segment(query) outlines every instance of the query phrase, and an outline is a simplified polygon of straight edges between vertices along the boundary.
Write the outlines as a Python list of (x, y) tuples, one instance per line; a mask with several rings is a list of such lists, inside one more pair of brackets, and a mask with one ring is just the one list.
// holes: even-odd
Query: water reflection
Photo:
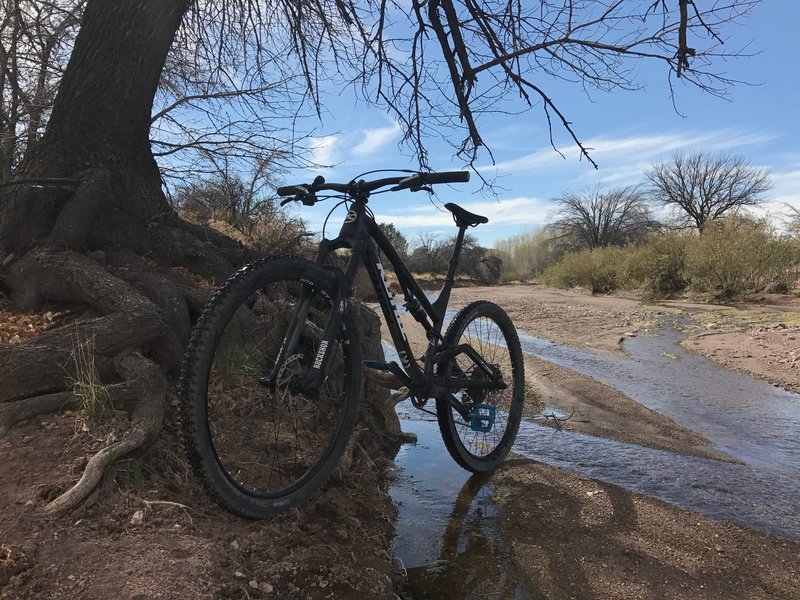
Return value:
[[(466, 472), (457, 467), (443, 448), (437, 425), (429, 419), (416, 419), (403, 424), (418, 433), (419, 439), (417, 446), (403, 448), (396, 461), (403, 466), (392, 488), (392, 494), (398, 505), (398, 534), (394, 546), (394, 554), (407, 576), (401, 595), (405, 599), (473, 598), (524, 599), (532, 596), (516, 573), (509, 551), (495, 532), (496, 508), (493, 499), (494, 491), (486, 475), (468, 477)], [(399, 410), (408, 419), (408, 407), (404, 406)]]

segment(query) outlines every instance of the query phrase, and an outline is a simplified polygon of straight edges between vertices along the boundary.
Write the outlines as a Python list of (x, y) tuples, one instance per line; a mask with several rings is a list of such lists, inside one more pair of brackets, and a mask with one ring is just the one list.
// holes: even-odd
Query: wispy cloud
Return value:
[[(533, 197), (517, 197), (496, 201), (485, 201), (459, 204), (468, 211), (489, 217), (489, 225), (510, 224), (538, 224), (547, 220), (547, 216), (552, 207), (548, 201)], [(451, 213), (445, 209), (429, 205), (425, 207), (419, 207), (401, 214), (379, 214), (375, 216), (377, 222), (389, 222), (400, 228), (407, 227), (419, 228), (430, 227), (453, 226), (453, 219)]]
[(310, 138), (311, 161), (317, 165), (324, 166), (332, 166), (339, 162), (337, 154), (337, 147), (340, 136), (334, 135)]
[(364, 131), (364, 139), (359, 143), (353, 147), (352, 151), (355, 156), (367, 156), (376, 153), (384, 146), (398, 137), (401, 133), (401, 129), (398, 123), (394, 122), (391, 126), (381, 128), (369, 129)]
[[(640, 166), (647, 165), (655, 159), (682, 149), (706, 149), (714, 151), (734, 151), (744, 146), (764, 143), (775, 139), (778, 135), (767, 133), (755, 133), (730, 129), (702, 133), (684, 132), (665, 133), (654, 135), (637, 135), (622, 137), (597, 137), (584, 140), (584, 145), (601, 168), (595, 175), (586, 175), (594, 180), (606, 179), (616, 181), (624, 179), (619, 173), (619, 164), (626, 164), (630, 173), (636, 172), (641, 174)], [(493, 165), (487, 165), (479, 168), (489, 174), (496, 173), (532, 174), (545, 169), (549, 170), (560, 167), (572, 169), (580, 157), (579, 149), (575, 145), (561, 149), (563, 157), (549, 147), (542, 148), (532, 153)], [(612, 169), (618, 173), (611, 173)]]

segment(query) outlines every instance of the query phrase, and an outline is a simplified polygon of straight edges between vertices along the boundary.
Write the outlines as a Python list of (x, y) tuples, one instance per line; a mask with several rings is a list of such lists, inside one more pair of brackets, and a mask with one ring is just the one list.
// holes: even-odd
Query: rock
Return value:
[(250, 580), (248, 584), (250, 588), (255, 589), (259, 589), (259, 586), (257, 581), (255, 580)]
[(144, 511), (140, 510), (133, 513), (129, 523), (133, 526), (139, 526), (143, 524), (144, 518)]
[(266, 582), (261, 582), (258, 584), (258, 588), (262, 593), (269, 594), (273, 593), (274, 589), (272, 585)]
[(238, 541), (235, 540), (231, 542), (230, 547), (234, 550), (239, 550), (239, 545)]
[(234, 572), (234, 576), (238, 578), (244, 578), (245, 576), (245, 575), (242, 571), (238, 570)]

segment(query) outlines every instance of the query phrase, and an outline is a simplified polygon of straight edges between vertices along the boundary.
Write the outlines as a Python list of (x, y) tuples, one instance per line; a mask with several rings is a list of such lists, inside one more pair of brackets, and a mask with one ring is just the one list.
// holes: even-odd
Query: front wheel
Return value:
[[(181, 386), (181, 398), (185, 444), (191, 464), (210, 494), (225, 508), (248, 518), (266, 518), (305, 502), (327, 481), (348, 443), (356, 416), (361, 374), (360, 348), (352, 311), (343, 306), (334, 307), (338, 286), (333, 276), (318, 265), (297, 257), (280, 257), (253, 262), (233, 275), (212, 298), (194, 329), (184, 363)], [(332, 342), (323, 342), (325, 328), (333, 313), (341, 313), (341, 325)], [(325, 347), (328, 358), (323, 376), (309, 380), (309, 373), (320, 366)]]
[(456, 356), (438, 365), (438, 373), (454, 381), (460, 380), (465, 386), (453, 388), (453, 396), (461, 403), (463, 410), (456, 410), (448, 398), (439, 398), (436, 405), (438, 422), (444, 442), (452, 458), (462, 467), (473, 472), (482, 472), (490, 470), (502, 462), (509, 452), (516, 436), (523, 411), (525, 378), (523, 357), (517, 333), (510, 318), (499, 306), (487, 301), (478, 301), (468, 305), (459, 312), (449, 326), (444, 337), (445, 348), (462, 348)]

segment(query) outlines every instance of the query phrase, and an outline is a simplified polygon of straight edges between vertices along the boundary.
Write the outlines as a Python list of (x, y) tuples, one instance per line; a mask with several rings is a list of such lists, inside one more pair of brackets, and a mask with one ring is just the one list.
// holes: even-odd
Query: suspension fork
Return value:
[[(337, 292), (331, 303), (332, 308), (311, 366), (299, 381), (293, 383), (292, 388), (302, 393), (313, 394), (319, 389), (341, 328), (345, 311), (349, 309), (347, 301), (355, 274), (361, 260), (360, 254), (354, 251), (349, 261), (344, 276), (337, 270)], [(303, 283), (301, 294), (290, 322), (273, 369), (265, 382), (274, 387), (277, 382), (277, 374), (288, 358), (295, 352), (311, 309), (311, 303), (315, 290), (310, 283)], [(327, 254), (322, 248), (316, 262), (321, 263)]]

